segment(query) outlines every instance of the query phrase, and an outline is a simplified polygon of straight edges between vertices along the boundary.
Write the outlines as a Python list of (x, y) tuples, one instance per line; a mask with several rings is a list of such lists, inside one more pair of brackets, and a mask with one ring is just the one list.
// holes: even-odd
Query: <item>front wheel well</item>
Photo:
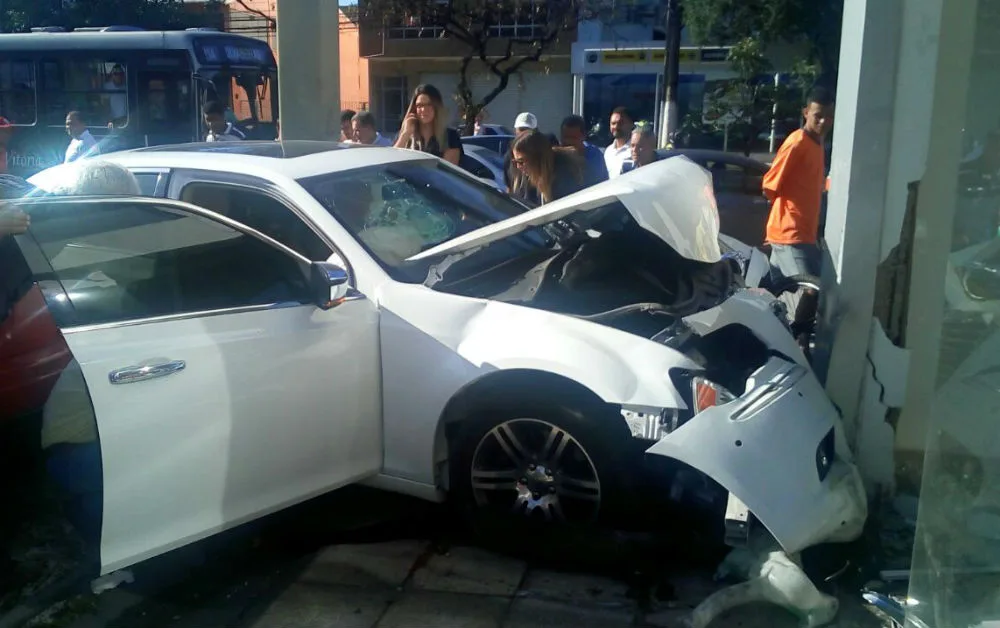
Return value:
[[(450, 445), (458, 433), (463, 420), (475, 414), (477, 410), (517, 395), (521, 397), (544, 399), (550, 403), (556, 399), (567, 409), (581, 414), (584, 409), (592, 407), (605, 407), (617, 411), (618, 407), (603, 400), (588, 387), (564, 376), (549, 372), (529, 369), (511, 369), (492, 372), (465, 385), (447, 403), (439, 420), (436, 432), (434, 457), (437, 485), (447, 491), (449, 475), (447, 465), (450, 454)], [(626, 424), (623, 419), (619, 426), (627, 432)]]

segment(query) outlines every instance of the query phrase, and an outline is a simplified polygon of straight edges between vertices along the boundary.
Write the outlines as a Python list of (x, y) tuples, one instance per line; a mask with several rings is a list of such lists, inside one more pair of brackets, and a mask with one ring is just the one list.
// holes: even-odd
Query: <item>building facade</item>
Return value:
[[(459, 125), (461, 113), (455, 97), (460, 81), (463, 57), (469, 53), (468, 45), (447, 35), (442, 25), (418, 23), (417, 19), (386, 24), (362, 24), (360, 32), (361, 55), (368, 61), (371, 108), (384, 132), (393, 133), (398, 130), (413, 90), (420, 83), (429, 83), (438, 88), (446, 100), (452, 126)], [(537, 115), (540, 128), (546, 131), (557, 131), (562, 118), (572, 111), (572, 78), (570, 72), (570, 46), (576, 34), (568, 31), (546, 50), (538, 62), (529, 62), (519, 71), (510, 76), (508, 85), (486, 108), (487, 122), (511, 127), (518, 112), (531, 111)], [(511, 16), (510, 22), (494, 25), (487, 56), (491, 61), (503, 56), (509, 38), (531, 39), (545, 26), (522, 16)], [(473, 97), (479, 101), (499, 84), (499, 79), (477, 59), (470, 63), (467, 75)], [(526, 7), (525, 15), (537, 15), (533, 4)]]

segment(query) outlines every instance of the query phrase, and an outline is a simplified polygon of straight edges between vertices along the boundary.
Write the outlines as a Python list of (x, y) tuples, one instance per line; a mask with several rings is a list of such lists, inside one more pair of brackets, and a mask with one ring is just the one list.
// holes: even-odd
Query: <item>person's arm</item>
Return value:
[(462, 153), (461, 137), (459, 136), (458, 132), (453, 129), (448, 129), (447, 136), (447, 146), (442, 155), (444, 159), (458, 167)]
[(0, 237), (25, 233), (30, 225), (30, 220), (29, 216), (19, 209), (6, 206), (0, 203)]
[(776, 198), (781, 195), (788, 182), (796, 176), (797, 155), (799, 144), (797, 143), (791, 146), (782, 146), (779, 150), (767, 173), (763, 176), (762, 189), (764, 194), (768, 201), (773, 203)]
[(408, 112), (401, 125), (394, 147), (399, 148), (408, 148), (411, 139), (417, 128), (418, 120), (413, 112)]

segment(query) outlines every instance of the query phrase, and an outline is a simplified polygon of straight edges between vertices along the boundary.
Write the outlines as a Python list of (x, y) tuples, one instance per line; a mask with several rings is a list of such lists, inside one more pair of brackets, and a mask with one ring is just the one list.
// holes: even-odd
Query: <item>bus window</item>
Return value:
[(91, 127), (106, 127), (111, 124), (118, 128), (126, 126), (129, 118), (126, 64), (111, 60), (68, 60), (46, 60), (42, 62), (43, 108), (42, 117), (45, 124), (52, 126), (63, 126), (66, 114), (74, 110), (80, 111)]
[(0, 116), (5, 117), (12, 125), (25, 126), (34, 125), (37, 119), (36, 110), (36, 90), (34, 65), (32, 61), (15, 61), (0, 61)]
[(236, 121), (240, 127), (248, 133), (248, 138), (259, 139), (273, 139), (276, 135), (276, 94), (277, 84), (275, 72), (247, 70), (241, 71), (220, 71), (204, 71), (202, 75), (210, 79), (204, 86), (202, 101), (213, 100), (223, 103), (231, 107)]

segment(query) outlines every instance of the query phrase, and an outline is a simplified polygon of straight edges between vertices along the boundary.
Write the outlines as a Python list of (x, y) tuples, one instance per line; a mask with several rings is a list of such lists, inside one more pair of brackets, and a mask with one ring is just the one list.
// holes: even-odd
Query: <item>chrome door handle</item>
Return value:
[(126, 384), (145, 381), (166, 376), (183, 370), (186, 366), (186, 362), (182, 360), (173, 360), (152, 364), (125, 367), (111, 371), (108, 376), (111, 384), (116, 385)]

